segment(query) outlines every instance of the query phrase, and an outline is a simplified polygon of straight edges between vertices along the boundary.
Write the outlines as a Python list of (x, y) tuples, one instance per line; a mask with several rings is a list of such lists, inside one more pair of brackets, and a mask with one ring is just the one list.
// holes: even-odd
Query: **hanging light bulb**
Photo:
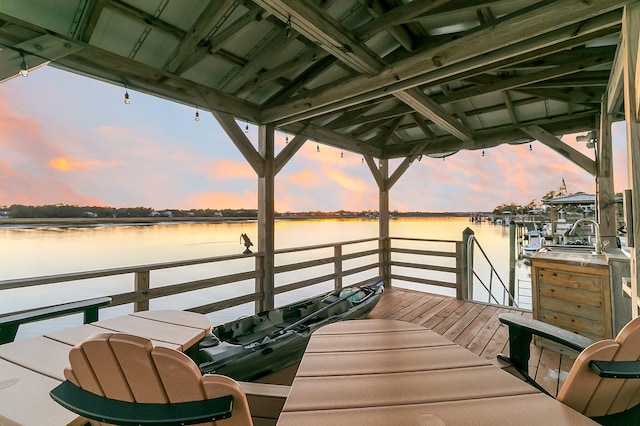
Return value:
[(482, 155), (484, 158), (485, 154), (484, 149), (482, 152)]
[(124, 102), (126, 104), (130, 104), (130, 98), (127, 89), (125, 85), (125, 89)]
[(317, 147), (316, 151), (319, 152), (320, 152), (320, 148), (318, 143), (317, 146)]
[(195, 120), (196, 122), (200, 120), (199, 112), (196, 108), (195, 116)]
[(288, 39), (291, 35), (292, 28), (291, 23), (291, 17), (289, 14), (286, 24), (286, 36)]
[(341, 150), (340, 158), (344, 158), (344, 154)]
[(247, 135), (249, 132), (249, 128), (248, 123), (246, 123), (245, 132)]
[(530, 143), (529, 147), (529, 151), (532, 151), (532, 146)]
[(288, 135), (286, 135), (285, 142), (287, 145), (289, 142)]
[(25, 55), (21, 53), (22, 60), (19, 73), (22, 77), (28, 77), (28, 67), (25, 60), (24, 56)]
[(364, 163), (364, 157), (362, 157), (361, 162), (362, 163)]

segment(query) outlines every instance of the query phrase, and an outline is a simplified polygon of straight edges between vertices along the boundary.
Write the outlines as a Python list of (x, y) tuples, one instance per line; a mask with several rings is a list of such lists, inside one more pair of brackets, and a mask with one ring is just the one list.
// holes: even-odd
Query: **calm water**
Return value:
[[(257, 238), (257, 224), (253, 222), (231, 223), (174, 223), (143, 225), (111, 225), (84, 227), (16, 227), (0, 226), (0, 280), (75, 272), (242, 253), (244, 247), (240, 242), (240, 234), (245, 233), (255, 242)], [(464, 228), (470, 227), (504, 280), (508, 281), (508, 228), (484, 223), (471, 223), (465, 218), (404, 218), (391, 221), (390, 230), (393, 237), (460, 240)], [(0, 291), (0, 313), (9, 312), (132, 290), (131, 275), (72, 283), (42, 286), (25, 289)], [(378, 235), (378, 221), (363, 219), (337, 219), (333, 220), (288, 220), (278, 221), (275, 228), (276, 248), (297, 247), (374, 237)], [(173, 271), (152, 274), (152, 286), (197, 279), (198, 271)], [(225, 321), (251, 313), (252, 305), (245, 305), (209, 316), (213, 323)], [(152, 309), (185, 308), (198, 305), (186, 296), (172, 300), (170, 305), (164, 305), (162, 299), (152, 301)], [(251, 291), (253, 284), (248, 283), (224, 290), (227, 297)], [(20, 335), (41, 334), (41, 330), (34, 325), (20, 328)], [(132, 308), (123, 306), (109, 309), (103, 317), (121, 314)], [(70, 326), (71, 319), (59, 319), (51, 322), (54, 328)], [(284, 304), (284, 300), (276, 300), (277, 305)], [(210, 266), (205, 274), (211, 275)]]

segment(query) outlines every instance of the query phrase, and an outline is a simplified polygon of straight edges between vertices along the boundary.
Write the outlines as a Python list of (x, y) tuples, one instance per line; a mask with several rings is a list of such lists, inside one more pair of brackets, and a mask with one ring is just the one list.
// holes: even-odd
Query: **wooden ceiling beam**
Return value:
[(356, 37), (360, 40), (367, 40), (382, 31), (403, 24), (410, 22), (420, 16), (449, 2), (449, 0), (415, 0), (395, 8), (358, 27), (353, 31)]
[[(454, 109), (455, 114), (464, 126), (469, 129), (473, 127), (472, 126), (467, 117), (467, 115), (460, 103), (456, 101), (451, 103), (451, 107)], [(445, 84), (441, 86), (443, 91), (444, 95), (449, 95), (454, 92), (451, 89), (449, 84)]]
[(619, 45), (610, 75), (606, 91), (607, 95), (607, 102), (608, 114), (615, 114), (621, 110), (623, 102), (623, 74), (624, 66), (623, 61), (624, 55), (622, 54), (625, 50), (626, 46), (626, 38), (622, 37)]
[(299, 133), (309, 138), (320, 143), (338, 148), (370, 155), (374, 156), (378, 158), (382, 157), (382, 152), (380, 148), (372, 146), (358, 139), (329, 130), (317, 125), (309, 124)]
[(195, 50), (179, 64), (173, 73), (178, 75), (182, 74), (197, 64), (209, 55), (214, 55), (218, 53), (225, 55), (222, 48), (224, 44), (241, 37), (248, 31), (258, 22), (267, 17), (267, 14), (258, 7), (251, 9), (236, 20), (216, 33), (208, 39), (202, 40), (205, 42)]
[(156, 16), (148, 13), (125, 2), (120, 0), (110, 0), (106, 3), (105, 7), (119, 12), (145, 26), (151, 27), (158, 30), (171, 35), (178, 40), (184, 39), (185, 31), (175, 26), (170, 24)]
[[(461, 38), (410, 56), (386, 67), (378, 75), (356, 77), (341, 85), (326, 90), (312, 98), (305, 97), (267, 110), (263, 114), (266, 121), (282, 124), (305, 119), (360, 102), (389, 94), (391, 91), (402, 90), (474, 70), (479, 67), (488, 66), (516, 58), (520, 55), (535, 55), (535, 50), (551, 48), (555, 45), (586, 35), (620, 24), (621, 11), (617, 9), (624, 2), (612, 0), (587, 3), (571, 0), (559, 0), (511, 20), (499, 22), (492, 28), (485, 28)], [(494, 50), (497, 45), (506, 47)]]
[(522, 123), (518, 126), (512, 124), (479, 130), (474, 133), (474, 141), (462, 141), (450, 135), (436, 137), (430, 140), (426, 139), (414, 140), (403, 145), (388, 147), (385, 151), (386, 159), (406, 157), (414, 146), (418, 144), (427, 143), (426, 148), (420, 152), (426, 155), (440, 154), (444, 152), (456, 152), (462, 150), (468, 150), (489, 149), (502, 144), (520, 144), (529, 143), (536, 138), (529, 135), (522, 130), (523, 126), (533, 126), (544, 127), (548, 133), (560, 132), (565, 133), (582, 131), (589, 126), (593, 126), (593, 112), (577, 113), (570, 117), (562, 116), (547, 119), (533, 120), (529, 122)]
[(392, 136), (400, 124), (402, 117), (398, 117), (388, 122), (383, 126), (378, 126), (380, 133), (373, 138), (366, 142), (375, 146), (379, 146), (383, 147), (388, 139)]
[[(86, 47), (65, 57), (56, 60), (51, 66), (76, 73), (92, 75), (100, 79), (127, 84), (129, 88), (163, 98), (193, 106), (198, 105), (204, 109), (220, 111), (244, 119), (249, 119), (254, 122), (260, 122), (260, 110), (256, 105), (243, 101), (221, 92), (195, 83), (169, 73), (165, 73), (136, 61), (99, 49)], [(119, 72), (114, 75), (110, 69), (114, 69)], [(102, 65), (109, 62), (109, 68)]]
[[(353, 43), (349, 49), (353, 52), (341, 60), (358, 72), (371, 74), (378, 73), (382, 68), (382, 62), (371, 52), (366, 47), (355, 40), (348, 41), (351, 37), (338, 23), (319, 15), (316, 10), (308, 6), (304, 7), (297, 0), (281, 0), (272, 3), (269, 10), (277, 16), (284, 15), (293, 20), (293, 14), (297, 13), (299, 17), (304, 17), (306, 25), (302, 28), (294, 27), (306, 37), (320, 44), (335, 57), (341, 58), (341, 53), (347, 42)], [(399, 92), (394, 94), (398, 99), (414, 108), (447, 131), (464, 140), (471, 138), (471, 132), (463, 124), (456, 120), (441, 107), (418, 90), (411, 90), (406, 92)], [(292, 10), (294, 5), (298, 6), (296, 10)]]
[[(328, 53), (318, 47), (309, 49), (296, 57), (280, 65), (273, 67), (266, 71), (260, 72), (253, 76), (253, 79), (243, 84), (239, 89), (234, 92), (234, 96), (241, 96), (272, 81), (280, 79), (284, 76), (289, 76), (296, 73), (301, 68), (309, 68), (323, 59), (328, 57)], [(332, 63), (336, 60), (332, 58), (328, 63)], [(289, 77), (288, 84), (293, 80)]]
[(320, 59), (302, 73), (292, 80), (290, 82), (286, 87), (284, 87), (270, 98), (270, 99), (264, 103), (267, 105), (278, 102), (280, 100), (288, 99), (299, 90), (303, 88), (305, 84), (312, 80), (336, 62), (336, 58), (330, 55), (326, 55)]
[(502, 91), (502, 96), (504, 100), (506, 108), (508, 112), (512, 122), (514, 125), (518, 125), (519, 123), (518, 117), (514, 106), (511, 98), (509, 92), (505, 90), (506, 91)]
[(409, 91), (396, 93), (397, 97), (411, 107), (417, 112), (427, 118), (459, 139), (465, 141), (473, 141), (473, 135), (471, 131), (459, 121), (448, 113), (437, 103), (425, 95), (419, 89), (412, 89)]
[[(390, 35), (407, 51), (413, 51), (413, 41), (411, 36), (405, 29), (398, 25), (394, 26), (390, 26), (385, 28)], [(369, 14), (375, 18), (379, 18), (391, 12), (385, 10), (385, 6), (383, 6), (379, 0), (359, 0), (359, 2), (369, 13)], [(354, 31), (356, 33), (356, 37), (361, 41), (365, 41), (371, 38), (371, 34), (364, 34), (362, 37), (357, 35), (358, 29)]]
[(373, 52), (357, 40), (352, 34), (348, 32), (337, 22), (328, 16), (320, 14), (310, 3), (300, 0), (253, 0), (256, 4), (273, 14), (285, 23), (290, 23), (291, 27), (308, 39), (317, 43), (324, 49), (357, 72), (367, 74), (376, 74), (382, 65)]
[(74, 37), (78, 40), (88, 44), (95, 29), (100, 16), (106, 6), (108, 0), (96, 0), (87, 4), (87, 9), (80, 22), (76, 33)]
[(402, 104), (396, 107), (383, 112), (370, 114), (363, 114), (362, 109), (357, 109), (356, 112), (352, 117), (348, 112), (342, 117), (326, 126), (335, 130), (336, 129), (354, 125), (360, 125), (372, 122), (377, 122), (381, 120), (386, 120), (405, 115), (412, 112), (412, 108), (405, 104)]
[(295, 42), (295, 37), (288, 37), (284, 31), (274, 31), (266, 37), (265, 42), (261, 48), (254, 52), (253, 56), (247, 58), (247, 63), (243, 66), (236, 69), (219, 88), (221, 90), (227, 93), (233, 93), (244, 84), (252, 79), (273, 57), (276, 52), (286, 49), (291, 43)]
[(166, 61), (163, 70), (173, 73), (196, 51), (199, 45), (208, 35), (215, 26), (227, 13), (230, 7), (234, 5), (235, 0), (224, 0), (221, 2), (211, 2), (205, 9), (192, 26), (181, 39), (179, 44)]
[[(520, 47), (527, 52), (495, 62), (491, 60), (493, 53), (478, 59), (459, 64), (453, 67), (449, 67), (430, 73), (433, 78), (424, 85), (439, 85), (458, 80), (469, 80), (477, 77), (481, 78), (483, 73), (490, 72), (517, 64), (533, 60), (539, 60), (544, 61), (550, 53), (559, 52), (566, 53), (568, 50), (600, 38), (605, 37), (619, 31), (619, 25), (613, 25), (593, 32), (589, 31), (585, 34), (574, 37), (569, 37), (558, 43), (552, 41), (555, 34), (545, 35), (540, 42), (547, 41), (545, 47), (531, 49), (529, 45)], [(322, 108), (326, 111), (317, 115), (330, 114), (337, 109), (346, 108), (355, 103), (359, 104), (387, 97), (398, 88), (414, 87), (416, 82), (421, 85), (427, 76), (422, 76), (400, 83), (393, 83), (386, 87), (369, 93), (364, 93), (353, 98), (340, 100), (333, 104)], [(291, 100), (293, 102), (303, 99), (312, 100), (310, 105), (315, 105), (314, 98), (323, 96), (336, 88), (338, 83), (319, 87)], [(556, 35), (560, 38), (578, 31), (579, 27), (565, 29)], [(461, 72), (451, 72), (463, 66), (467, 68)], [(267, 111), (278, 106), (270, 105), (265, 105)], [(342, 84), (352, 83), (354, 79), (349, 79)], [(309, 113), (305, 111), (296, 117)]]
[(606, 87), (608, 82), (608, 78), (610, 74), (608, 71), (584, 71), (579, 73), (550, 79), (534, 83), (528, 84), (527, 88), (535, 89), (539, 88), (543, 89), (550, 88), (569, 88)]
[(439, 96), (433, 99), (442, 104), (454, 102), (480, 95), (495, 92), (512, 89), (552, 79), (569, 75), (580, 72), (585, 69), (604, 64), (610, 63), (613, 58), (600, 55), (595, 55), (576, 62), (567, 64), (544, 70), (543, 71), (500, 79), (496, 79), (495, 83), (489, 85), (485, 85), (461, 89), (454, 92), (449, 95)]

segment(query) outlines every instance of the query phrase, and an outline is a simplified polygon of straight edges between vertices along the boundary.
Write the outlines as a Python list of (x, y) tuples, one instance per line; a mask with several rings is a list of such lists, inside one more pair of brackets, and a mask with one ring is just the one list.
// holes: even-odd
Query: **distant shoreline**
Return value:
[[(88, 225), (113, 224), (149, 224), (172, 223), (213, 223), (236, 222), (257, 221), (256, 217), (169, 217), (137, 217), (95, 218), (0, 218), (0, 228), (4, 225)], [(282, 214), (275, 217), (276, 220), (301, 220), (334, 219), (368, 219), (364, 216), (356, 215), (352, 216), (295, 214), (287, 215)], [(442, 212), (440, 213), (403, 213), (397, 214), (397, 217), (468, 217), (472, 213), (448, 212)]]

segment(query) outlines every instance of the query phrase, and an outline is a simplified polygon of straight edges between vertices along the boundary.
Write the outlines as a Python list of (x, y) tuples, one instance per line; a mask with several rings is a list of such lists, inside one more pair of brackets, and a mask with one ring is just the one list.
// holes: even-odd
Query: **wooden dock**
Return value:
[[(460, 300), (455, 298), (394, 287), (386, 290), (375, 309), (370, 313), (369, 318), (380, 318), (395, 319), (410, 322), (431, 329), (480, 356), (493, 360), (501, 353), (508, 354), (508, 328), (499, 322), (498, 315), (507, 312), (525, 315), (531, 318), (531, 312)], [(529, 374), (552, 395), (556, 395), (574, 361), (573, 357), (559, 354), (551, 350), (532, 345), (529, 367)]]

